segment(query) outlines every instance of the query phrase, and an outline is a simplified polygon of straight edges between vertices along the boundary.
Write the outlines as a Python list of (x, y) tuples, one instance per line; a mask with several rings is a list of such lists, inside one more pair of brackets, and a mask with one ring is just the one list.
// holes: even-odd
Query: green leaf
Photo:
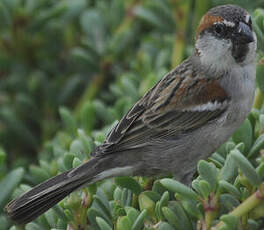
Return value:
[(106, 30), (104, 20), (101, 20), (104, 18), (100, 11), (99, 10), (94, 8), (95, 9), (89, 9), (82, 13), (81, 17), (80, 18), (80, 23), (83, 30), (86, 33), (87, 37), (91, 43), (91, 46), (94, 47), (98, 54), (102, 55), (104, 53), (105, 49)]
[(4, 163), (6, 158), (6, 154), (2, 148), (0, 148), (0, 169)]
[(236, 144), (234, 142), (228, 141), (229, 142), (225, 143), (225, 149), (227, 154), (236, 147)]
[(203, 160), (200, 160), (198, 164), (198, 171), (200, 176), (206, 181), (210, 184), (212, 192), (213, 191), (217, 188), (216, 187), (217, 183), (218, 171), (214, 164), (208, 162)]
[(8, 25), (8, 27), (11, 23), (12, 19), (9, 11), (5, 5), (5, 3), (4, 5), (1, 1), (0, 3), (0, 25), (3, 26), (3, 25), (6, 26)]
[(117, 230), (131, 230), (132, 226), (133, 221), (132, 223), (131, 220), (126, 216), (120, 216), (122, 217), (118, 217), (116, 227)]
[(129, 189), (134, 193), (137, 195), (138, 195), (142, 192), (142, 188), (138, 182), (133, 178), (131, 177), (126, 176), (124, 177), (116, 177), (115, 179), (115, 183), (119, 186), (123, 188), (125, 188)]
[(147, 210), (143, 210), (139, 215), (136, 220), (132, 226), (132, 230), (141, 230), (144, 225), (144, 221), (147, 215)]
[(235, 148), (239, 150), (240, 152), (244, 154), (245, 150), (245, 144), (241, 142), (242, 143), (237, 144)]
[(171, 225), (166, 222), (161, 222), (159, 225), (158, 230), (174, 230), (174, 229)]
[(99, 226), (101, 230), (111, 230), (112, 228), (112, 227), (108, 225), (108, 224), (104, 219), (100, 217), (96, 217), (96, 221)]
[(183, 184), (172, 179), (162, 179), (161, 181), (160, 179), (160, 183), (169, 190), (175, 193), (178, 193), (182, 195), (190, 198), (191, 199), (195, 199), (195, 201), (198, 197), (198, 195), (192, 190), (188, 187)]
[(178, 201), (170, 201), (168, 206), (173, 212), (176, 216), (176, 220), (175, 220), (179, 226), (184, 226), (184, 229), (187, 230), (193, 230), (192, 224), (189, 218), (183, 208), (180, 202)]
[(82, 163), (82, 162), (79, 158), (75, 157), (74, 157), (72, 165), (73, 168), (75, 168), (81, 165)]
[(76, 122), (71, 114), (69, 110), (64, 107), (60, 107), (59, 112), (64, 124), (64, 125), (67, 130), (71, 135), (75, 135), (76, 129), (77, 131), (77, 126)]
[(81, 109), (81, 122), (84, 129), (88, 134), (91, 133), (91, 132), (94, 127), (96, 118), (95, 115), (95, 108), (92, 102), (86, 102)]
[(257, 174), (258, 174), (262, 181), (264, 178), (264, 163), (262, 162), (256, 169)]
[(25, 230), (37, 230), (42, 229), (41, 226), (35, 223), (28, 223), (25, 228)]
[(38, 142), (37, 138), (36, 138), (25, 124), (24, 122), (18, 119), (16, 112), (9, 108), (4, 107), (0, 107), (0, 121), (3, 122), (9, 131), (11, 135), (17, 137), (21, 139), (20, 141), (23, 141), (25, 145), (26, 145), (29, 147), (38, 148)]
[(68, 221), (68, 220), (65, 214), (64, 215), (64, 211), (59, 205), (55, 205), (54, 207), (53, 205), (53, 209), (52, 207), (54, 213), (56, 213), (56, 217), (57, 215), (59, 220), (63, 222), (60, 224), (62, 224)]
[(243, 173), (247, 178), (250, 184), (255, 185), (253, 186), (258, 186), (261, 182), (261, 181), (255, 169), (243, 154), (241, 154), (238, 150), (234, 149), (236, 150), (232, 150), (230, 154), (234, 159), (237, 165), (241, 170)]
[(115, 200), (120, 202), (122, 194), (122, 190), (118, 187), (117, 186), (114, 192), (114, 196), (113, 194), (114, 200)]
[(250, 121), (247, 119), (246, 119), (240, 128), (233, 134), (232, 139), (236, 144), (239, 144), (241, 142), (245, 144), (245, 152), (247, 153), (250, 149), (252, 145), (253, 139), (253, 130)]
[(197, 203), (198, 205), (197, 201), (193, 200), (191, 200), (181, 195), (177, 194), (176, 196), (175, 194), (176, 199), (181, 201), (181, 203), (184, 208), (184, 209), (188, 214), (189, 215), (197, 219), (201, 219), (203, 218), (203, 214), (202, 213), (199, 209)]
[(0, 182), (0, 188), (2, 188), (0, 192), (0, 209), (2, 210), (4, 205), (6, 204), (15, 188), (16, 188), (22, 179), (24, 175), (24, 169), (22, 168), (17, 168), (8, 173)]
[(215, 164), (220, 167), (221, 167), (223, 166), (225, 162), (225, 158), (221, 155), (219, 153), (215, 152), (216, 153), (213, 153), (209, 159)]
[(75, 156), (74, 155), (74, 154), (66, 152), (64, 155), (63, 161), (66, 169), (68, 170), (72, 168), (73, 160)]
[(160, 194), (153, 191), (145, 191), (142, 193), (140, 193), (146, 195), (147, 196), (152, 200), (155, 202), (159, 201), (161, 198)]
[(97, 69), (98, 68), (98, 64), (92, 54), (87, 50), (83, 48), (78, 47), (74, 47), (73, 49), (72, 47), (70, 54), (72, 59), (77, 63), (85, 64), (87, 66), (93, 69)]
[(162, 210), (163, 214), (168, 221), (169, 223), (170, 224), (177, 229), (180, 229), (181, 227), (178, 222), (177, 220), (178, 220), (177, 216), (175, 214), (171, 209), (167, 207), (163, 207)]
[(33, 28), (31, 29), (36, 29), (41, 27), (47, 24), (51, 19), (56, 18), (62, 15), (67, 9), (67, 5), (63, 4), (56, 4), (52, 7), (46, 9), (48, 10), (43, 10), (36, 16), (32, 26)]
[(150, 8), (139, 6), (138, 6), (134, 8), (134, 13), (136, 17), (144, 21), (160, 30), (167, 32), (171, 32), (174, 28), (169, 26), (168, 20), (167, 19), (163, 19), (160, 13), (155, 11)]
[(156, 180), (153, 185), (152, 188), (153, 191), (161, 195), (163, 195), (164, 192), (166, 192), (166, 188), (160, 183), (160, 180)]
[(260, 222), (259, 224), (256, 220), (250, 219), (248, 219), (248, 225), (250, 230), (259, 230), (260, 226)]
[(201, 191), (202, 195), (204, 198), (208, 198), (209, 194), (212, 192), (210, 184), (205, 180), (199, 180), (199, 188), (200, 188), (199, 190)]
[(131, 223), (134, 223), (139, 215), (140, 213), (138, 210), (132, 207), (125, 207), (125, 210), (128, 218), (130, 219)]
[(192, 181), (192, 188), (201, 196), (203, 196), (203, 194), (201, 190), (199, 181), (201, 180), (197, 179), (199, 178), (195, 179)]
[(83, 142), (77, 139), (76, 139), (74, 140), (73, 140), (70, 146), (70, 152), (74, 154), (77, 157), (81, 159), (85, 158), (84, 157), (84, 152), (85, 152), (83, 143), (81, 143)]
[(82, 129), (78, 129), (78, 135), (83, 144), (85, 153), (90, 154), (90, 153), (92, 150), (93, 146), (93, 142), (91, 138), (87, 136), (83, 130)]
[(40, 166), (30, 165), (29, 169), (31, 174), (33, 175), (36, 181), (37, 182), (39, 183), (44, 181), (50, 178), (50, 176), (48, 172), (42, 168), (38, 167)]
[(70, 0), (66, 0), (59, 3), (67, 5), (67, 10), (63, 16), (63, 19), (72, 20), (76, 17), (79, 17), (80, 13), (87, 7), (87, 3), (89, 3), (85, 0), (73, 0), (75, 1)]
[(162, 208), (168, 205), (169, 199), (169, 192), (167, 191), (165, 192), (164, 192), (160, 200), (159, 205), (157, 202), (158, 206), (157, 209), (158, 209), (157, 211), (159, 216), (160, 216), (161, 219), (164, 219), (164, 217), (162, 213)]
[(240, 192), (235, 186), (224, 180), (220, 180), (219, 183), (220, 188), (224, 191), (226, 191), (233, 195), (238, 199), (242, 198), (239, 196), (241, 195)]
[(101, 207), (104, 212), (111, 220), (112, 216), (110, 208), (109, 201), (108, 201), (106, 196), (104, 192), (101, 188), (98, 188), (97, 191), (96, 195), (93, 196), (94, 200), (94, 202), (96, 201), (100, 207)]
[(264, 91), (264, 81), (262, 75), (263, 77), (264, 71), (264, 64), (260, 64), (262, 65), (257, 65), (257, 69), (256, 80), (258, 86), (262, 93), (263, 95)]
[(155, 202), (152, 200), (147, 196), (143, 194), (140, 194), (138, 198), (139, 206), (141, 211), (143, 210), (147, 210), (148, 215), (152, 217), (155, 217)]
[(248, 157), (248, 158), (252, 158), (257, 156), (258, 155), (260, 150), (263, 148), (264, 148), (264, 134), (261, 134), (254, 143), (252, 147), (249, 152)]
[(123, 207), (128, 206), (130, 206), (132, 201), (132, 194), (131, 190), (124, 188), (122, 191), (121, 200), (121, 204)]
[(100, 198), (98, 195), (95, 195), (93, 196), (94, 200), (93, 202), (96, 202), (99, 207), (100, 205), (101, 210), (103, 211), (105, 215), (107, 215), (110, 220), (112, 217), (108, 201), (104, 201), (106, 200)]
[(92, 225), (98, 228), (98, 226), (96, 218), (99, 217), (104, 218), (104, 217), (101, 212), (96, 209), (92, 207), (93, 208), (89, 208), (87, 212), (87, 216), (89, 220)]
[(161, 198), (160, 201), (160, 203), (161, 207), (166, 206), (168, 205), (169, 197), (169, 192), (168, 191), (164, 192), (164, 193)]
[(234, 159), (230, 153), (226, 158), (225, 163), (222, 169), (221, 170), (221, 177), (222, 179), (227, 181), (231, 181), (236, 177), (237, 173), (237, 166)]
[(6, 229), (8, 229), (9, 223), (9, 221), (7, 217), (3, 215), (0, 215), (0, 224), (1, 228), (5, 230)]
[(156, 201), (155, 208), (155, 214), (158, 220), (164, 220), (165, 218), (162, 213), (162, 211), (160, 207), (160, 201), (158, 201), (157, 203)]
[(224, 215), (220, 217), (220, 220), (222, 220), (228, 228), (228, 230), (237, 230), (238, 224), (238, 217), (236, 216), (228, 215)]
[(49, 224), (49, 225), (51, 228), (55, 228), (56, 226), (56, 222), (57, 222), (55, 214), (53, 209), (49, 209), (48, 211), (44, 213), (46, 219)]

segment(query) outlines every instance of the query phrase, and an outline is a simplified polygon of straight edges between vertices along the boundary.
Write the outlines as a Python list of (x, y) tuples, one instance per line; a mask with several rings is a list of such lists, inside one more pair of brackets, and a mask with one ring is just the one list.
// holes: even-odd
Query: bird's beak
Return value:
[(242, 22), (240, 22), (235, 33), (234, 34), (234, 38), (235, 40), (245, 44), (250, 43), (254, 41), (253, 33), (250, 27), (246, 24)]

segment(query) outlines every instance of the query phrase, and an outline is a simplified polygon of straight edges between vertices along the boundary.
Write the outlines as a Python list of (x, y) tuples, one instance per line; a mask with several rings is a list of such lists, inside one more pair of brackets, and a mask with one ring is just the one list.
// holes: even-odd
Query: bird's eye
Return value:
[(219, 36), (224, 36), (226, 31), (225, 32), (225, 28), (223, 24), (217, 24), (215, 25), (215, 29), (214, 29), (216, 34)]

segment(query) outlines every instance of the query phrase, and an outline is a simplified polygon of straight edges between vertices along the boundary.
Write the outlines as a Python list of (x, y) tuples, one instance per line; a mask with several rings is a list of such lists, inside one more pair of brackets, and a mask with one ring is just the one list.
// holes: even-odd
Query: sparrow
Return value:
[(103, 179), (118, 176), (148, 176), (172, 173), (181, 182), (185, 184), (190, 183), (198, 161), (207, 157), (229, 138), (241, 125), (250, 111), (253, 103), (255, 87), (256, 57), (256, 36), (252, 28), (251, 16), (247, 11), (237, 5), (221, 5), (209, 10), (202, 18), (197, 30), (193, 54), (165, 76), (136, 103), (110, 132), (107, 136), (105, 141), (93, 151), (91, 159), (78, 167), (62, 173), (38, 185), (6, 205), (5, 209), (10, 218), (19, 224), (30, 222), (60, 201), (72, 192), (86, 185), (94, 183)]

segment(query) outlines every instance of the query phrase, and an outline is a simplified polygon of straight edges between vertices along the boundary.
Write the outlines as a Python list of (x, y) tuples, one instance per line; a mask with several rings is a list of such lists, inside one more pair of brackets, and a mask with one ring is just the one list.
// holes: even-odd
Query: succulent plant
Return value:
[[(141, 0), (103, 0), (99, 1), (87, 0), (63, 0), (59, 1), (39, 0), (1, 0), (0, 5), (0, 123), (0, 209), (11, 199), (26, 191), (31, 187), (51, 177), (78, 165), (90, 158), (91, 151), (103, 141), (110, 129), (134, 103), (141, 96), (173, 66), (190, 54), (193, 42), (194, 30), (200, 17), (208, 8), (221, 3), (237, 3), (237, 1), (216, 1), (207, 0), (198, 4), (197, 1)], [(197, 166), (197, 174), (190, 186), (183, 185), (169, 175), (160, 178), (128, 177), (111, 178), (84, 188), (72, 194), (33, 222), (21, 227), (13, 226), (4, 213), (0, 210), (0, 223), (1, 229), (20, 229), (33, 230), (37, 229), (126, 230), (182, 230), (207, 230), (264, 229), (264, 205), (264, 83), (264, 18), (263, 1), (251, 1), (243, 0), (238, 3), (250, 10), (254, 18), (253, 25), (258, 37), (258, 49), (257, 86), (254, 107), (242, 126), (231, 138), (206, 160), (201, 160)]]

